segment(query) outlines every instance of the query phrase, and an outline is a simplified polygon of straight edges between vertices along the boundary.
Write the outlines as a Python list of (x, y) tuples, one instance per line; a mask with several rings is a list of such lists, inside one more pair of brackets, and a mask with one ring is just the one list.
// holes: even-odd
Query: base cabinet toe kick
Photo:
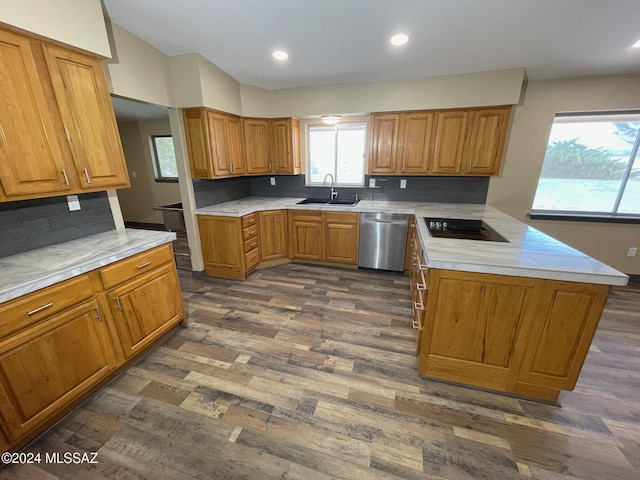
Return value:
[(185, 315), (171, 244), (164, 244), (115, 263), (0, 304), (0, 451), (13, 451), (22, 447), (78, 405), (152, 347), (183, 320)]
[(420, 375), (552, 402), (556, 401), (561, 390), (574, 389), (605, 305), (611, 286), (605, 285), (425, 268), (422, 273), (427, 279), (418, 283), (425, 286), (423, 303), (415, 303), (421, 309), (414, 313), (416, 328), (420, 328), (418, 351), (419, 356), (418, 367)]

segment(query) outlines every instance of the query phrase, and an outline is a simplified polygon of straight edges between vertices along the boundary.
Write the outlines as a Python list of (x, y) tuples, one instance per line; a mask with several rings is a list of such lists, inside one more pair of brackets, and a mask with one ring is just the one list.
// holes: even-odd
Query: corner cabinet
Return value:
[(187, 148), (192, 178), (222, 178), (246, 174), (241, 118), (237, 116), (202, 108), (184, 109), (183, 116)]
[(13, 32), (0, 29), (0, 75), (4, 80), (0, 95), (0, 129), (4, 132), (0, 141), (0, 201), (8, 201), (119, 188), (130, 186), (122, 149), (102, 64), (99, 58)]

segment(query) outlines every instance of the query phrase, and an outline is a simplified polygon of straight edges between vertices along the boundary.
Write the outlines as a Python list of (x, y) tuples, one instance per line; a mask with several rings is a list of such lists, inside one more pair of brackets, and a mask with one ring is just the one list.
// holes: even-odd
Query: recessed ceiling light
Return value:
[(396, 34), (391, 37), (390, 41), (392, 45), (399, 46), (403, 45), (407, 43), (409, 39), (408, 35), (401, 33), (397, 34)]
[(272, 54), (273, 57), (278, 60), (283, 61), (288, 59), (288, 53), (282, 50), (276, 50), (278, 51), (274, 51)]
[(640, 48), (640, 40), (639, 40), (633, 44), (632, 47), (635, 48)]

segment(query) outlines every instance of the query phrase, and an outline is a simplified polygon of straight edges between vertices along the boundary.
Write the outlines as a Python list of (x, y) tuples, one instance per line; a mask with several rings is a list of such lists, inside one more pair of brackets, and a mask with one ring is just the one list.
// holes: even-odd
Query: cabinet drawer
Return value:
[(258, 247), (259, 246), (258, 239), (259, 238), (253, 237), (245, 241), (244, 242), (244, 252), (248, 252)]
[(359, 217), (358, 213), (340, 212), (324, 212), (326, 222), (334, 223), (353, 224), (355, 225), (359, 223)]
[(244, 241), (257, 237), (258, 231), (258, 227), (255, 225), (243, 229), (243, 239)]
[(170, 243), (141, 253), (112, 265), (101, 269), (99, 271), (105, 289), (107, 289), (133, 278), (162, 264), (173, 261), (172, 251)]
[(88, 275), (82, 275), (8, 302), (0, 305), (0, 338), (24, 328), (41, 320), (46, 317), (66, 309), (84, 300), (91, 298), (94, 294)]
[(242, 228), (246, 228), (251, 226), (255, 226), (257, 222), (257, 218), (256, 213), (253, 213), (242, 217)]
[(322, 221), (322, 212), (318, 211), (293, 210), (292, 210), (290, 210), (292, 219), (295, 220), (305, 221), (320, 222)]
[(256, 248), (250, 251), (245, 254), (245, 269), (247, 272), (251, 270), (258, 264), (260, 260), (259, 250), (260, 249)]

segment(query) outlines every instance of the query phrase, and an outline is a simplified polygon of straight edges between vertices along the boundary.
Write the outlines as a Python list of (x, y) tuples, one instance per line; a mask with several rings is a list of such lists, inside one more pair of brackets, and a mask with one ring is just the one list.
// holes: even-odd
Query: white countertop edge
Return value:
[[(139, 233), (149, 236), (148, 239), (135, 238), (130, 246), (124, 246), (116, 251), (100, 250), (96, 251), (94, 256), (88, 261), (83, 261), (64, 268), (50, 271), (44, 270), (38, 274), (36, 278), (0, 289), (0, 304), (74, 277), (127, 258), (158, 246), (174, 241), (176, 237), (175, 232), (167, 232), (143, 230), (132, 230), (137, 238)], [(82, 240), (98, 239), (106, 234), (123, 231), (116, 230), (86, 237)], [(16, 255), (10, 257), (0, 258), (0, 262), (10, 263), (12, 258), (20, 256)], [(46, 255), (47, 246), (37, 250)], [(58, 248), (65, 243), (52, 246)]]

